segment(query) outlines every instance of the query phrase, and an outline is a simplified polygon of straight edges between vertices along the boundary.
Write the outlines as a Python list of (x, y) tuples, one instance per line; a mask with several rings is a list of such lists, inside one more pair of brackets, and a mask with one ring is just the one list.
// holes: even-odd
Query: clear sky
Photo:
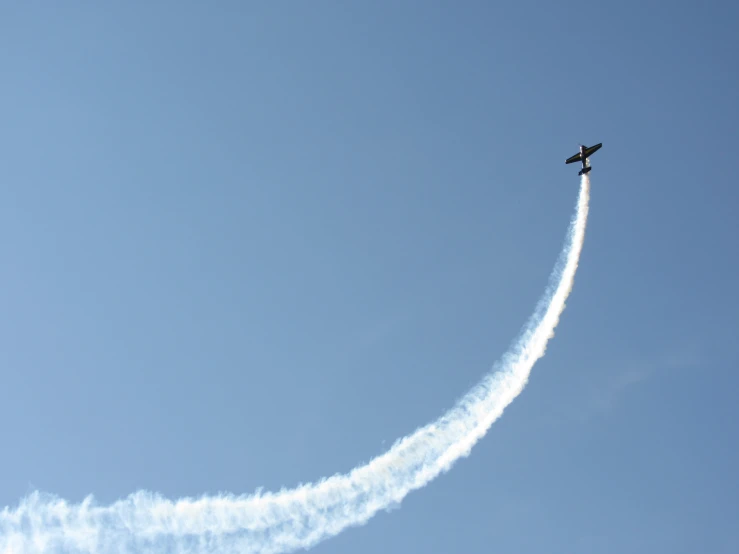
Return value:
[(0, 323), (0, 506), (12, 506), (32, 490), (51, 492), (77, 503), (90, 493), (105, 504), (143, 488), (171, 497), (277, 489), (348, 471), (447, 409), (487, 371), (515, 337), (539, 299), (563, 241), (578, 191), (577, 167), (563, 164), (581, 143), (605, 143), (593, 160), (590, 220), (576, 285), (555, 337), (525, 390), (467, 459), (389, 512), (317, 546), (315, 552), (732, 553), (739, 551), (739, 406), (737, 155), (739, 8), (735, 2), (447, 2), (165, 2), (5, 4), (0, 19), (0, 173), (2, 177)]

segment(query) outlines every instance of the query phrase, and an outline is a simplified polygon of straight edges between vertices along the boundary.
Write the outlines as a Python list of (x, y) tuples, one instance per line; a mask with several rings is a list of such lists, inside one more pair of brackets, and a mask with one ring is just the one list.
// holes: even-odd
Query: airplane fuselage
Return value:
[(587, 159), (585, 155), (585, 151), (587, 147), (583, 145), (580, 145), (580, 154), (582, 166), (582, 170), (578, 174), (581, 175), (590, 171), (590, 169), (587, 165)]

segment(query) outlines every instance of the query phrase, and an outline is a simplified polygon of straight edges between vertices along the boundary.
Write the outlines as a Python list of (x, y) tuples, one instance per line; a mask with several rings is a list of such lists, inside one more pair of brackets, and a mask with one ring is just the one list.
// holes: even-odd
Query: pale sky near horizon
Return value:
[(89, 494), (105, 504), (144, 488), (171, 498), (280, 489), (352, 469), (451, 407), (503, 354), (534, 308), (559, 253), (577, 196), (577, 166), (563, 164), (581, 142), (605, 144), (593, 158), (590, 221), (574, 290), (546, 356), (535, 366), (529, 385), (467, 458), (394, 509), (313, 548), (321, 554), (394, 552), (731, 553), (739, 552), (739, 464), (737, 239), (739, 235), (736, 171), (739, 7), (731, 2), (496, 3), (354, 2), (5, 3), (0, 20), (0, 145), (2, 264), (0, 343), (0, 506), (13, 506), (32, 490), (50, 492), (77, 503)]

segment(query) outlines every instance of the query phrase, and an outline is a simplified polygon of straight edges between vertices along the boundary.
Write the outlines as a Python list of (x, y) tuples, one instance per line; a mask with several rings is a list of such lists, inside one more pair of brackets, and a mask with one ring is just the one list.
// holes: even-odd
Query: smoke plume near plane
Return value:
[(519, 337), (492, 370), (450, 410), (435, 421), (398, 440), (388, 451), (344, 475), (335, 475), (317, 482), (279, 491), (249, 495), (224, 495), (170, 500), (154, 493), (139, 491), (110, 505), (98, 506), (90, 496), (78, 505), (58, 497), (36, 492), (23, 499), (16, 508), (5, 507), (0, 514), (0, 554), (141, 552), (224, 553), (275, 553), (307, 548), (350, 527), (363, 524), (378, 511), (396, 505), (410, 492), (424, 486), (451, 467), (459, 458), (468, 456), (472, 448), (524, 388), (534, 363), (544, 355), (548, 341), (553, 335), (573, 284), (585, 235), (589, 200), (589, 175), (583, 174), (576, 212), (571, 222), (565, 243), (545, 293)]

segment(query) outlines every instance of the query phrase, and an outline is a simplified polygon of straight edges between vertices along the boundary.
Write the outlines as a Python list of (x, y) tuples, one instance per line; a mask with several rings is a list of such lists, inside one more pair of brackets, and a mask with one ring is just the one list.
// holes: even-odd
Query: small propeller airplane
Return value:
[(582, 170), (577, 174), (580, 175), (587, 174), (591, 169), (588, 162), (588, 158), (603, 146), (601, 142), (593, 146), (589, 147), (580, 144), (580, 152), (567, 159), (566, 164), (582, 161)]

